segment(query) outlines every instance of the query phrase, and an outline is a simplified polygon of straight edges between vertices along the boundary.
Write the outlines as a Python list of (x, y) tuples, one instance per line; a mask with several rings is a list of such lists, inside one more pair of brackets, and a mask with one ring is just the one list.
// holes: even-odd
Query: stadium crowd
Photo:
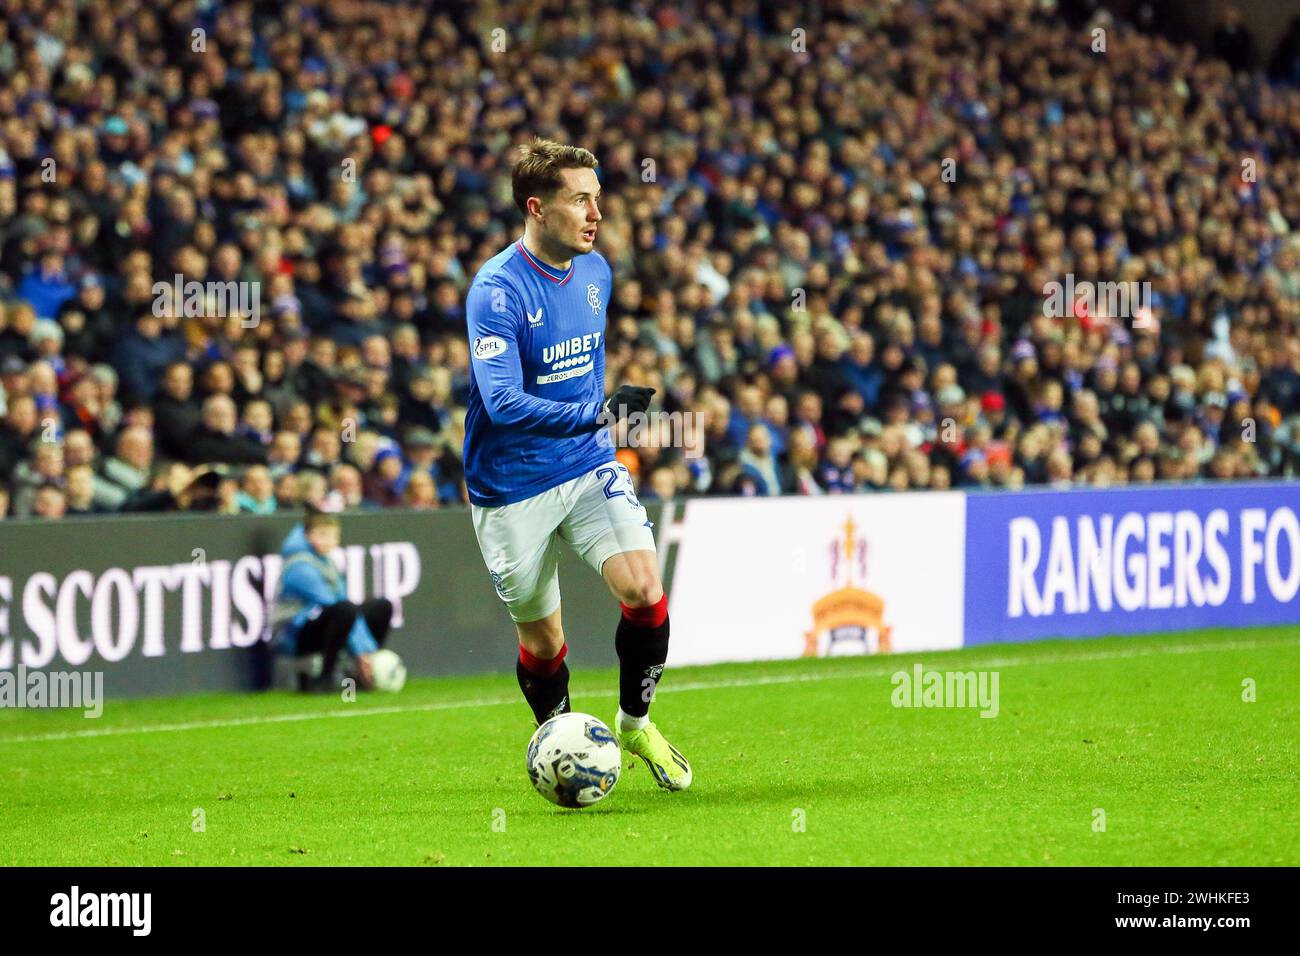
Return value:
[[(511, 0), (447, 11), (421, 0), (308, 0), (278, 4), (135, 0), (0, 0), (0, 514), (43, 517), (178, 508), (264, 513), (309, 502), (328, 508), (433, 507), (465, 500), (460, 459), (469, 365), (462, 302), (477, 267), (522, 231), (508, 188), (513, 146), (535, 134), (589, 147), (601, 161), (604, 221), (598, 245), (616, 273), (607, 338), (607, 379), (658, 388), (655, 408), (701, 427), (661, 430), (621, 452), (646, 498), (1241, 479), (1300, 471), (1300, 91), (1110, 19), (1075, 26), (1039, 0), (825, 3), (815, 18), (748, 0), (657, 6)], [(1082, 299), (1052, 313), (1045, 288), (1070, 281), (1139, 284), (1128, 315)], [(255, 289), (254, 311), (223, 310), (210, 294), (160, 307), (156, 285), (176, 278)]]

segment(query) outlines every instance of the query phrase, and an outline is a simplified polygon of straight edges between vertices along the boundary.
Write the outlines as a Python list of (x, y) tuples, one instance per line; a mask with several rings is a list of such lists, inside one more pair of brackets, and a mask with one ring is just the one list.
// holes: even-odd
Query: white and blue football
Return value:
[(580, 713), (565, 713), (549, 719), (538, 728), (529, 743), (526, 758), (526, 768), (534, 788), (546, 799), (561, 806), (573, 808), (587, 807), (599, 802), (611, 792), (618, 780), (622, 763), (621, 748), (608, 726), (594, 716)]

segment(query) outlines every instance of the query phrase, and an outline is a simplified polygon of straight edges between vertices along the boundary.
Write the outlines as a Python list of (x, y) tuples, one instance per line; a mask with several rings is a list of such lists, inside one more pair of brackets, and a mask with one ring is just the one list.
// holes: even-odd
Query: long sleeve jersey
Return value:
[(612, 272), (604, 257), (594, 252), (574, 257), (568, 269), (561, 272), (530, 254), (519, 239), (483, 265), (471, 285), (467, 301), (467, 322), (471, 361), (471, 384), (466, 417), (464, 455), (466, 483), (471, 503), (494, 508), (531, 497), (615, 459), (611, 443), (600, 440), (598, 420), (605, 395), (605, 346), (606, 310), (612, 287)]

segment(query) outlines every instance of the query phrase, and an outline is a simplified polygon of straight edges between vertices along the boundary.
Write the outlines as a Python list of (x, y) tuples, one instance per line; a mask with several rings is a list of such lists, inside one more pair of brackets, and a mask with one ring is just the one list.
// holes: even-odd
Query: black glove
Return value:
[(653, 388), (631, 385), (623, 385), (618, 388), (614, 394), (607, 399), (602, 407), (600, 421), (602, 425), (613, 424), (635, 413), (643, 413), (648, 409), (651, 397), (655, 392)]

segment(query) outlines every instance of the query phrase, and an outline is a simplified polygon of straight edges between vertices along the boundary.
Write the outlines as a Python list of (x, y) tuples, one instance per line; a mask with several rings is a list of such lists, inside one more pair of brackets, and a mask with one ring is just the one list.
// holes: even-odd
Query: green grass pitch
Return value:
[[(1300, 721), (1300, 639), (1292, 628), (1275, 628), (982, 647), (942, 653), (789, 661), (669, 670), (655, 704), (654, 718), (695, 765), (695, 787), (679, 795), (658, 791), (644, 767), (627, 764), (614, 792), (594, 809), (557, 809), (532, 792), (522, 765), (532, 723), (511, 676), (413, 680), (400, 696), (364, 695), (356, 703), (278, 693), (108, 702), (98, 721), (67, 711), (0, 711), (0, 865), (715, 865), (1300, 865), (1297, 755)], [(928, 669), (998, 671), (999, 715), (982, 719), (976, 710), (895, 708), (890, 675), (919, 661)], [(614, 673), (576, 669), (571, 687), (575, 707), (610, 721), (616, 705)], [(580, 667), (583, 646), (577, 641), (570, 662)], [(1242, 700), (1252, 681), (1256, 700)]]

